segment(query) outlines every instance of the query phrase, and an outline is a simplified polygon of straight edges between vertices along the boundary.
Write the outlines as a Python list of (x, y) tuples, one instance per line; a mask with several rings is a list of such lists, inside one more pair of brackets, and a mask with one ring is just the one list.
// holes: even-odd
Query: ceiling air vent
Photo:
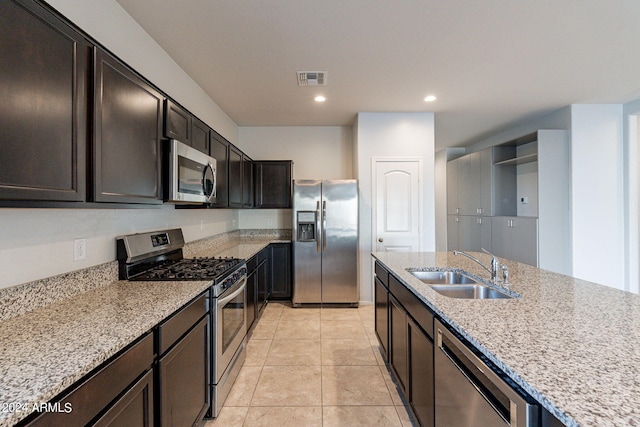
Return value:
[(327, 85), (327, 71), (298, 71), (297, 73), (299, 86), (316, 85)]

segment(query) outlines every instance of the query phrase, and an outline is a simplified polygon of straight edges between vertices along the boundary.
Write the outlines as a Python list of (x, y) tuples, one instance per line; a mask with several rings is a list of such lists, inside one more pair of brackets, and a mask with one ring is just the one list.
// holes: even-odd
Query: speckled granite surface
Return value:
[[(405, 268), (456, 268), (467, 271), (482, 278), (487, 278), (488, 273), (472, 261), (450, 253), (374, 253), (373, 256), (379, 260), (440, 316), (464, 336), (553, 414), (567, 425), (598, 426), (640, 426), (640, 296), (517, 263), (507, 263), (511, 275), (509, 289), (521, 295), (519, 299), (485, 300), (469, 300), (449, 298), (439, 294), (407, 272)], [(488, 254), (474, 254), (482, 260), (488, 262)]]
[[(161, 321), (208, 288), (209, 281), (179, 282), (129, 282), (117, 280), (117, 263), (114, 262), (16, 287), (0, 295), (0, 408), (0, 427), (12, 426), (32, 412), (33, 404), (45, 403), (120, 350), (151, 329)], [(272, 242), (288, 242), (286, 234), (270, 233), (251, 234), (243, 238), (237, 231), (191, 243), (185, 247), (185, 256), (227, 256), (249, 258)], [(1, 405), (23, 404), (28, 410), (17, 412)]]

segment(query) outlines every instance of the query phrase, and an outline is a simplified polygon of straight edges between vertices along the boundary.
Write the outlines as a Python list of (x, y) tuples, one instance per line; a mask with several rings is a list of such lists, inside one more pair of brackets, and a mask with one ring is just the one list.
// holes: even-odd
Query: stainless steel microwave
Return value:
[(165, 169), (164, 200), (173, 203), (210, 203), (215, 202), (216, 192), (216, 160), (209, 156), (175, 139), (167, 140)]

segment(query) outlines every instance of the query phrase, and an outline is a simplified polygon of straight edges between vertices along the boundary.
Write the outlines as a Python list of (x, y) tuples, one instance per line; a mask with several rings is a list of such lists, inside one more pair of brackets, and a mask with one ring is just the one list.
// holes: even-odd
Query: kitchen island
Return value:
[[(640, 296), (507, 260), (511, 284), (506, 288), (521, 297), (512, 299), (477, 300), (449, 298), (438, 293), (408, 272), (406, 268), (443, 269), (459, 269), (486, 280), (489, 274), (476, 263), (462, 256), (454, 256), (452, 252), (420, 253), (377, 252), (372, 255), (404, 285), (433, 311), (442, 322), (459, 333), (552, 414), (566, 425), (607, 426), (640, 425)], [(474, 253), (481, 261), (489, 263), (489, 255)]]
[[(0, 389), (0, 427), (12, 426), (55, 397), (143, 335), (210, 287), (210, 281), (131, 282), (118, 280), (118, 266), (116, 261), (109, 263), (0, 291)], [(250, 258), (271, 243), (291, 241), (285, 237), (270, 235), (243, 235), (231, 232), (221, 238), (209, 238), (187, 244), (184, 249), (185, 257), (204, 256)]]

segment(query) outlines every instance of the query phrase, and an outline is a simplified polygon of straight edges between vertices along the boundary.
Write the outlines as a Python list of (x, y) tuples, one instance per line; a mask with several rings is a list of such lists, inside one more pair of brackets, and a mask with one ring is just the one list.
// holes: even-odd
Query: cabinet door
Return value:
[(271, 270), (270, 299), (290, 300), (292, 297), (291, 274), (291, 243), (276, 243), (271, 245), (271, 255), (272, 259)]
[(0, 84), (3, 92), (0, 107), (0, 200), (84, 201), (86, 197), (86, 168), (87, 122), (90, 48), (84, 38), (36, 3), (4, 0), (0, 2)]
[(534, 266), (538, 266), (537, 233), (537, 218), (532, 218), (516, 217), (512, 219), (511, 237), (512, 259)]
[(126, 392), (123, 396), (119, 398), (105, 414), (96, 421), (95, 427), (121, 426), (142, 427), (154, 427), (153, 384), (153, 371), (149, 370), (143, 377)]
[(404, 309), (394, 297), (390, 295), (389, 315), (390, 319), (390, 364), (396, 376), (401, 389), (405, 396), (407, 395), (408, 385), (408, 355), (407, 318)]
[(192, 116), (179, 106), (170, 100), (168, 98), (165, 102), (165, 111), (164, 134), (165, 137), (178, 140), (188, 145), (191, 145), (191, 136)]
[(102, 50), (95, 49), (94, 145), (93, 149), (94, 173), (94, 200), (100, 202), (116, 202), (158, 204), (162, 204), (160, 162), (160, 146), (162, 119), (162, 95), (120, 62)]
[(191, 146), (196, 149), (208, 155), (209, 155), (209, 128), (205, 123), (194, 117), (192, 118), (191, 137)]
[(455, 215), (459, 214), (459, 204), (458, 200), (459, 196), (458, 181), (458, 166), (460, 162), (460, 158), (447, 162), (447, 214), (451, 215)]
[(183, 338), (158, 361), (160, 402), (159, 414), (161, 426), (188, 426), (197, 425), (203, 418), (209, 406), (208, 378), (208, 322), (209, 316), (206, 316)]
[(408, 323), (409, 333), (409, 390), (408, 397), (409, 403), (420, 425), (425, 427), (430, 426), (434, 426), (435, 417), (434, 379), (433, 340), (415, 323), (410, 318)]
[(241, 208), (243, 204), (243, 192), (242, 194), (243, 184), (242, 180), (243, 178), (242, 152), (232, 145), (229, 145), (229, 166), (228, 183), (229, 195), (228, 193), (229, 201), (229, 207)]
[(492, 215), (493, 167), (493, 155), (492, 148), (488, 148), (478, 152), (479, 170), (479, 176), (478, 180), (479, 186), (479, 202), (478, 209), (479, 207), (478, 215), (490, 216)]
[(257, 298), (257, 272), (255, 269), (249, 273), (247, 277), (247, 332), (249, 332), (255, 320), (257, 319), (258, 315), (256, 302)]
[(456, 215), (447, 215), (447, 248), (449, 251), (456, 250), (460, 250), (459, 239), (459, 225), (460, 217)]
[(491, 226), (491, 218), (487, 217), (464, 217), (464, 220), (461, 220), (460, 225), (460, 241), (461, 250), (468, 251), (474, 251), (479, 252), (483, 248), (491, 252), (492, 245)]
[(214, 131), (210, 131), (210, 154), (216, 161), (216, 196), (215, 201), (210, 205), (213, 207), (227, 207), (229, 203), (228, 194), (228, 170), (229, 148), (229, 142)]
[(496, 256), (512, 259), (512, 255), (510, 225), (511, 217), (493, 217), (491, 223), (492, 247), (492, 251)]
[(382, 354), (385, 361), (388, 361), (389, 333), (389, 293), (387, 289), (379, 279), (375, 276), (374, 281), (375, 305), (375, 329), (376, 335), (381, 346)]
[(292, 178), (292, 161), (254, 161), (255, 181), (254, 189), (255, 193), (255, 208), (291, 208)]
[(461, 163), (458, 166), (458, 197), (460, 205), (460, 215), (478, 215), (478, 211), (480, 203), (479, 185), (480, 169), (480, 153), (473, 153), (460, 158)]
[(254, 204), (253, 201), (253, 160), (244, 154), (242, 156), (242, 170), (243, 174), (242, 183), (242, 207), (247, 208), (252, 208)]

